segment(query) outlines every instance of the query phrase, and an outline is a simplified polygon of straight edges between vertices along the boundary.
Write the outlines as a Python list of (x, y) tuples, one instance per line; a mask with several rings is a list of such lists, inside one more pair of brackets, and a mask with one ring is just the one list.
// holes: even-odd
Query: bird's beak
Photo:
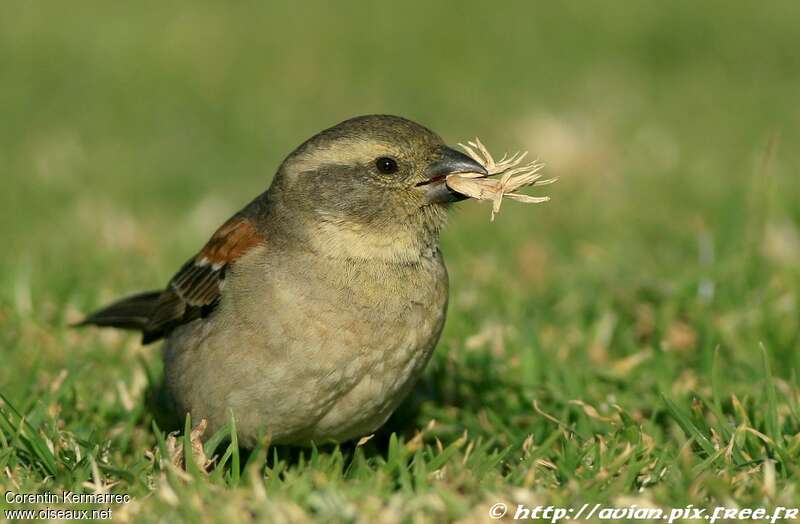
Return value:
[(445, 182), (447, 175), (459, 173), (477, 173), (488, 175), (486, 169), (479, 163), (467, 155), (446, 146), (442, 146), (439, 151), (439, 156), (424, 172), (425, 180), (416, 185), (425, 189), (428, 203), (447, 203), (466, 199), (467, 197), (450, 189)]

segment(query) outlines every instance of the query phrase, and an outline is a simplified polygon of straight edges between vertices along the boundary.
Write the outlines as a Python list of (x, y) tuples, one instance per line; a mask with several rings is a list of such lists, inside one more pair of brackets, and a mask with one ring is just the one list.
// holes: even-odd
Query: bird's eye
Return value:
[(379, 157), (375, 162), (376, 167), (380, 173), (387, 174), (392, 174), (397, 172), (398, 168), (397, 161), (390, 157)]

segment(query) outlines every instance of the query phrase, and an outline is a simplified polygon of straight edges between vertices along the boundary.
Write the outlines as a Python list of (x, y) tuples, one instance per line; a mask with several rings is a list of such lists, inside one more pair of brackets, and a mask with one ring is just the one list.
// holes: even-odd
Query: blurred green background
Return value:
[[(317, 3), (301, 7), (292, 3), (8, 2), (0, 19), (0, 173), (0, 222), (5, 246), (0, 264), (4, 300), (36, 310), (51, 299), (85, 305), (118, 293), (160, 285), (219, 223), (267, 186), (281, 158), (308, 136), (347, 117), (374, 112), (399, 114), (424, 123), (453, 143), (479, 135), (494, 151), (527, 149), (547, 163), (547, 174), (560, 177), (550, 205), (534, 208), (508, 204), (496, 224), (487, 224), (487, 208), (474, 202), (460, 206), (444, 239), (456, 294), (467, 288), (478, 261), (488, 261), (486, 279), (506, 279), (519, 300), (543, 306), (541, 295), (562, 301), (565, 293), (582, 294), (589, 310), (620, 288), (651, 285), (666, 293), (693, 286), (702, 274), (716, 284), (709, 301), (725, 303), (761, 299), (739, 264), (765, 246), (747, 243), (766, 241), (779, 262), (797, 268), (798, 193), (800, 58), (797, 48), (800, 4), (793, 2), (684, 2), (566, 3), (530, 2), (478, 3)], [(796, 365), (797, 315), (787, 315), (785, 328), (763, 336), (777, 337), (788, 361)], [(772, 136), (778, 145), (763, 177), (758, 174)], [(503, 303), (481, 310), (480, 317), (502, 314)]]
[[(540, 207), (507, 203), (493, 225), (486, 204), (461, 203), (442, 239), (453, 291), (448, 326), (426, 379), (435, 399), (428, 415), (446, 419), (448, 402), (496, 410), (500, 417), (524, 408), (504, 404), (511, 389), (560, 403), (576, 398), (619, 403), (646, 416), (662, 389), (684, 399), (692, 391), (708, 391), (714, 347), (719, 347), (727, 392), (758, 395), (761, 342), (778, 377), (788, 381), (800, 363), (800, 271), (800, 147), (800, 2), (424, 2), (238, 3), (152, 2), (5, 2), (0, 17), (0, 222), (4, 247), (0, 256), (0, 386), (11, 398), (24, 399), (66, 368), (90, 389), (130, 378), (134, 353), (157, 366), (154, 348), (139, 349), (134, 338), (64, 329), (79, 313), (124, 293), (163, 285), (223, 220), (264, 189), (286, 153), (315, 132), (360, 113), (394, 113), (422, 122), (453, 144), (479, 135), (493, 151), (528, 149), (547, 164), (546, 173), (561, 179), (544, 191), (553, 201)], [(109, 425), (101, 409), (92, 421)], [(425, 425), (425, 413), (409, 425)]]

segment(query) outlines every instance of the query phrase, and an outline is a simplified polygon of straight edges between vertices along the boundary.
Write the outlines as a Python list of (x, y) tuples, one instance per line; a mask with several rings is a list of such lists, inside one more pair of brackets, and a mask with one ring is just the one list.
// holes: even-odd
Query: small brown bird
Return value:
[(88, 316), (81, 324), (140, 330), (145, 344), (164, 338), (165, 386), (177, 415), (190, 413), (194, 422), (206, 418), (210, 435), (226, 423), (233, 411), (240, 442), (252, 447), (259, 435), (270, 435), (274, 443), (301, 445), (347, 440), (371, 433), (383, 424), (410, 390), (426, 364), (443, 328), (448, 300), (448, 278), (438, 241), (450, 203), (465, 198), (447, 188), (443, 180), (449, 173), (487, 172), (477, 161), (446, 146), (437, 134), (405, 118), (372, 114), (347, 120), (312, 137), (290, 154), (280, 166), (269, 189), (224, 223), (196, 255), (188, 260), (163, 290), (139, 294), (119, 301)]

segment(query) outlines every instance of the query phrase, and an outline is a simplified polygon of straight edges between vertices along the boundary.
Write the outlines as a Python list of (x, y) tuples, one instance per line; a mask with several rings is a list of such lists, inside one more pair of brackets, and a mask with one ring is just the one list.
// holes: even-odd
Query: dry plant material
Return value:
[[(497, 162), (478, 138), (474, 141), (459, 145), (468, 155), (486, 168), (488, 176), (478, 173), (462, 173), (447, 175), (446, 180), (447, 186), (454, 191), (471, 198), (492, 201), (492, 209), (491, 218), (493, 222), (495, 215), (499, 212), (503, 199), (507, 198), (524, 203), (540, 203), (549, 201), (549, 197), (535, 197), (515, 192), (520, 188), (542, 186), (555, 182), (557, 178), (542, 179), (543, 175), (541, 171), (545, 164), (535, 160), (523, 164), (528, 152), (518, 152), (510, 156), (506, 154)], [(489, 178), (498, 174), (500, 178)]]

